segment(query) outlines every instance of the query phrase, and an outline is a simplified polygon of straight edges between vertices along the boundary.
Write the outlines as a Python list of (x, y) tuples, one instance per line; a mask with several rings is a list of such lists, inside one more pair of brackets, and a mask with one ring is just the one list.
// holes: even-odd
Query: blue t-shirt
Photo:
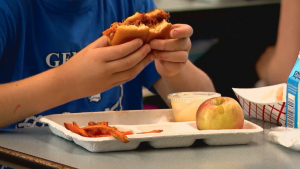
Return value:
[[(0, 0), (0, 83), (6, 83), (26, 78), (44, 71), (58, 66), (64, 63), (75, 54), (79, 51), (102, 35), (102, 31), (110, 27), (111, 22), (120, 22), (137, 11), (144, 12), (151, 10), (156, 7), (152, 0)], [(150, 90), (153, 84), (161, 76), (157, 73), (153, 61), (134, 79), (122, 85), (114, 87), (104, 92), (89, 97), (78, 99), (56, 107), (21, 121), (5, 128), (19, 128), (39, 126), (45, 126), (38, 121), (44, 115), (64, 113), (100, 111), (113, 110), (129, 110), (142, 109), (142, 85)], [(40, 99), (48, 100), (48, 96), (41, 95)]]

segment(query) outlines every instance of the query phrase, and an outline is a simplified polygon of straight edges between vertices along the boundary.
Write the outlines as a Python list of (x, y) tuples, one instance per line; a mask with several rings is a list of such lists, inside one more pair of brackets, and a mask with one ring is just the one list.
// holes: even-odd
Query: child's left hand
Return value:
[(156, 39), (151, 41), (150, 44), (153, 51), (154, 56), (155, 60), (155, 65), (158, 72), (162, 77), (167, 77), (173, 76), (179, 73), (183, 68), (188, 59), (188, 55), (191, 48), (191, 44), (190, 37), (193, 33), (193, 30), (191, 26), (184, 24), (173, 24), (170, 33), (170, 39)]

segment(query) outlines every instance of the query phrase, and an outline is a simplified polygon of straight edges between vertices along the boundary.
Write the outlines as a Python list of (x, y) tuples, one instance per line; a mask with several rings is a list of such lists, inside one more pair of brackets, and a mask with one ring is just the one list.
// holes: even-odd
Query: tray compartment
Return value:
[(73, 141), (80, 146), (81, 146), (91, 152), (103, 152), (116, 151), (120, 151), (131, 150), (136, 149), (139, 145), (141, 141), (137, 139), (130, 140), (128, 143), (124, 143), (112, 137), (106, 137), (110, 139), (108, 139), (99, 141), (86, 141), (81, 139), (77, 137), (73, 138)]
[(147, 143), (150, 143), (148, 144), (155, 148), (172, 148), (187, 147), (191, 146), (195, 141), (195, 138), (191, 136), (179, 136), (175, 137), (161, 137)]

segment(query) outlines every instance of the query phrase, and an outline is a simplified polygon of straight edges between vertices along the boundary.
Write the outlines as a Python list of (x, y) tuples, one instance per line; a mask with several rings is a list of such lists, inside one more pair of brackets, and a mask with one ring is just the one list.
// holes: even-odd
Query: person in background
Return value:
[(142, 109), (142, 90), (143, 86), (165, 99), (169, 93), (188, 91), (215, 91), (211, 79), (201, 70), (196, 67), (187, 59), (191, 45), (190, 37), (193, 33), (193, 29), (189, 25), (173, 23), (170, 33), (171, 39), (163, 40), (156, 39), (147, 44), (143, 44), (139, 38), (127, 43), (115, 46), (108, 46), (107, 39), (101, 32), (109, 27), (112, 22), (120, 22), (137, 11), (146, 12), (157, 7), (152, 0), (42, 0), (38, 1), (10, 0), (0, 0), (0, 120), (0, 129), (23, 128), (29, 127), (44, 126), (39, 120), (42, 116), (53, 114), (115, 110), (129, 110)]
[(286, 83), (290, 72), (292, 69), (298, 56), (300, 49), (300, 19), (299, 21), (300, 12), (298, 8), (300, 5), (300, 1), (296, 0), (282, 0), (281, 2), (278, 32), (276, 44), (273, 46), (269, 46), (263, 53), (259, 59), (256, 64), (256, 70), (260, 80), (257, 83), (256, 87), (262, 86), (273, 85), (281, 83)]

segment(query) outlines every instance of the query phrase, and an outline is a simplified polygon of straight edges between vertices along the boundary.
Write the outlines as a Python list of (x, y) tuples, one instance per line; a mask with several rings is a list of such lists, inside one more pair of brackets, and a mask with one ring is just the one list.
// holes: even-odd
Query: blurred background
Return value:
[[(255, 86), (259, 79), (255, 70), (255, 64), (267, 47), (275, 44), (276, 42), (280, 10), (280, 0), (154, 0), (158, 7), (170, 13), (170, 22), (174, 24), (177, 23), (183, 23), (192, 25), (194, 32), (191, 38), (192, 44), (192, 48), (190, 52), (189, 59), (198, 67), (204, 71), (209, 75), (213, 82), (217, 92), (223, 96), (227, 96), (237, 99), (232, 88), (250, 88)], [(158, 96), (154, 95), (146, 89), (144, 89), (144, 109), (168, 108), (163, 99)]]

